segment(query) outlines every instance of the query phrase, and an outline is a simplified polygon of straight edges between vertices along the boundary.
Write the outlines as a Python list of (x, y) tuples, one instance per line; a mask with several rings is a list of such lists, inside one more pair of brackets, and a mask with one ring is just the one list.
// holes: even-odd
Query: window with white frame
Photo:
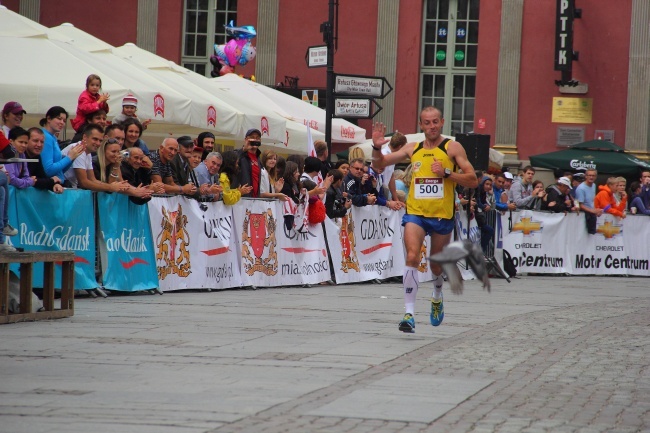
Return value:
[(183, 38), (181, 63), (185, 67), (205, 76), (209, 76), (212, 69), (210, 58), (214, 53), (214, 45), (225, 44), (228, 38), (225, 31), (225, 25), (232, 21), (237, 25), (237, 0), (184, 0)]
[(423, 38), (420, 89), (420, 108), (432, 105), (441, 109), (445, 118), (443, 133), (454, 136), (459, 133), (467, 133), (473, 130), (479, 20), (479, 0), (426, 0), (424, 6), (424, 33)]

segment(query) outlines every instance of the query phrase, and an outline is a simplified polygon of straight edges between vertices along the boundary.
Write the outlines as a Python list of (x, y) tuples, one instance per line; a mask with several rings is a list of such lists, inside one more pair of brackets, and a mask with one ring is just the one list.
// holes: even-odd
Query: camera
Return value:
[(208, 206), (204, 203), (200, 202), (199, 205), (200, 210), (204, 212), (208, 210)]
[(248, 142), (251, 144), (249, 145), (256, 146), (261, 146), (261, 141), (256, 140), (252, 140)]
[(121, 155), (123, 159), (125, 159), (129, 158), (130, 154), (130, 151), (128, 150), (122, 150), (121, 152), (120, 150), (120, 155)]

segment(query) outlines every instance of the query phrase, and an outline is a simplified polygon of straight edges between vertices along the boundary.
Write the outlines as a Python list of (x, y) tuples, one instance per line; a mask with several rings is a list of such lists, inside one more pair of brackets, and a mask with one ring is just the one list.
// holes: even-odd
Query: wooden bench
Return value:
[[(30, 251), (28, 252), (0, 252), (0, 324), (32, 320), (43, 320), (74, 316), (74, 252), (42, 252)], [(33, 263), (44, 262), (43, 283), (43, 303), (44, 311), (32, 312), (32, 285)], [(20, 313), (9, 313), (9, 291), (10, 263), (20, 263)], [(55, 264), (61, 264), (61, 309), (54, 309), (54, 288)]]

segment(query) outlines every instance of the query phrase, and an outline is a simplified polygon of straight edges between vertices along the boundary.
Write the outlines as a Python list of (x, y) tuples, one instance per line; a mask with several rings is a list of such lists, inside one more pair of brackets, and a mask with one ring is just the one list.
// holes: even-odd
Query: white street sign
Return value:
[(372, 99), (345, 99), (335, 98), (335, 106), (334, 115), (337, 117), (349, 117), (370, 118), (371, 116)]
[(383, 90), (384, 78), (361, 77), (340, 75), (336, 75), (334, 93), (339, 94), (370, 96), (380, 98), (384, 97)]
[(327, 66), (327, 46), (316, 46), (308, 48), (307, 57), (308, 68), (318, 67), (322, 67)]

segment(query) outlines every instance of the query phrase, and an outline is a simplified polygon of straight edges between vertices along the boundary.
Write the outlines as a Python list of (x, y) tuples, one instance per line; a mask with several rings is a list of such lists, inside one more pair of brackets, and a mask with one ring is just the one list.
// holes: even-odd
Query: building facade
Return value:
[[(581, 10), (574, 14), (574, 0), (338, 0), (338, 35), (334, 67), (336, 73), (386, 77), (395, 90), (378, 103), (384, 108), (375, 118), (404, 133), (417, 132), (418, 112), (422, 106), (434, 105), (444, 110), (446, 134), (475, 132), (490, 135), (492, 145), (512, 159), (525, 160), (531, 155), (552, 151), (572, 143), (599, 138), (611, 140), (643, 158), (650, 156), (650, 1), (644, 0), (577, 2)], [(309, 46), (324, 45), (320, 27), (328, 17), (329, 0), (113, 0), (80, 7), (78, 1), (2, 0), (3, 5), (49, 27), (69, 22), (117, 47), (129, 41), (209, 77), (214, 44), (226, 43), (224, 25), (232, 20), (237, 25), (254, 25), (257, 31), (255, 61), (236, 68), (236, 72), (267, 85), (300, 89), (318, 89), (324, 97), (326, 68), (308, 68), (304, 57)], [(569, 40), (573, 48), (558, 55), (558, 49)], [(370, 130), (371, 120), (359, 120), (359, 125)], [(572, 27), (567, 25), (567, 7), (571, 11)], [(568, 56), (562, 73), (556, 65)]]

